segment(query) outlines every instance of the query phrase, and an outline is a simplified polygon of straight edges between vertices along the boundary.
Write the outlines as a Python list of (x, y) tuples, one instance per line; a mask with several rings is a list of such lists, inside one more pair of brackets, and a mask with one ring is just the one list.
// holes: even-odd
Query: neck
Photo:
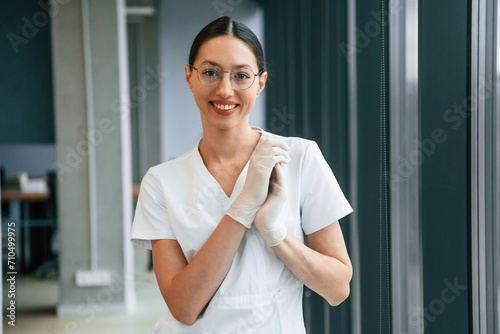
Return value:
[(247, 123), (228, 129), (219, 129), (211, 127), (205, 128), (204, 129), (203, 137), (199, 149), (200, 153), (206, 162), (217, 163), (223, 163), (228, 161), (237, 160), (241, 158), (246, 159), (251, 155), (260, 137), (260, 133), (254, 131)]

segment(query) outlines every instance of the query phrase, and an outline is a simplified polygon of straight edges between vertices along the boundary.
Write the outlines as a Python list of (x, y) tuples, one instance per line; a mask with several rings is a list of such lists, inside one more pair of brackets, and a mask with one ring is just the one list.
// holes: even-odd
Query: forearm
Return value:
[(176, 318), (181, 318), (184, 323), (193, 323), (215, 293), (223, 281), (228, 272), (241, 241), (247, 229), (242, 225), (226, 215), (225, 215), (217, 227), (204, 245), (184, 269), (177, 274), (170, 283), (167, 291), (165, 291), (165, 299), (169, 308)]
[(350, 263), (343, 263), (339, 259), (325, 255), (307, 246), (301, 242), (288, 232), (286, 238), (278, 245), (272, 248), (284, 263), (294, 274), (301, 282), (324, 298), (333, 306), (340, 304), (349, 294), (349, 283), (352, 275), (352, 271)]

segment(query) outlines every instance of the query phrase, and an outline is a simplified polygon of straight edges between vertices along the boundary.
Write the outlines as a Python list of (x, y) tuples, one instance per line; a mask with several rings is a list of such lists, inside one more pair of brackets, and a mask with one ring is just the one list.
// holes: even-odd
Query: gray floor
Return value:
[[(3, 326), (5, 334), (32, 333), (36, 334), (47, 333), (52, 334), (73, 333), (112, 334), (116, 333), (127, 334), (134, 334), (151, 333), (154, 325), (165, 310), (166, 306), (161, 296), (153, 273), (147, 270), (148, 260), (148, 254), (144, 249), (134, 248), (135, 256), (135, 282), (137, 298), (137, 303), (130, 315), (98, 316), (93, 319), (88, 318), (56, 318), (56, 306), (58, 298), (58, 287), (57, 280), (38, 279), (34, 276), (18, 275), (16, 286), (17, 290), (16, 299), (16, 327), (7, 324), (8, 319), (4, 316)], [(6, 297), (4, 293), (4, 303)]]

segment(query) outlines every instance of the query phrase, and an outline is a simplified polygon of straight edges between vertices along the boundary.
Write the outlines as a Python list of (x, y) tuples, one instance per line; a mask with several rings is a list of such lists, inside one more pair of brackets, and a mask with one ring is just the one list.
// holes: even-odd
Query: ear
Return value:
[(191, 80), (192, 80), (192, 69), (188, 64), (184, 65), (185, 71), (185, 78), (186, 82), (188, 85), (191, 91), (192, 92), (193, 92), (193, 88)]
[(258, 89), (256, 93), (256, 96), (260, 96), (259, 95), (264, 88), (266, 83), (268, 74), (267, 72), (263, 72), (259, 77), (258, 85)]

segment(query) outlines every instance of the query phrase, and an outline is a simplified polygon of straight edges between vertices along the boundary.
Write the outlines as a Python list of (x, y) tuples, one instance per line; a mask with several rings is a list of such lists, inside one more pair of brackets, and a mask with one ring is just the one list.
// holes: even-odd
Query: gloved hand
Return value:
[(289, 148), (284, 139), (273, 136), (265, 136), (265, 138), (263, 133), (250, 158), (248, 169), (245, 183), (241, 192), (228, 209), (226, 214), (246, 227), (251, 228), (256, 213), (267, 198), (271, 173), (276, 164), (281, 163), (288, 163), (290, 159), (287, 152)]
[(279, 221), (279, 216), (287, 197), (287, 190), (283, 170), (281, 164), (277, 164), (274, 169), (271, 176), (269, 188), (269, 193), (267, 199), (258, 211), (255, 217), (255, 225), (263, 238), (270, 247), (276, 246), (282, 242), (286, 236), (286, 229), (285, 224)]

